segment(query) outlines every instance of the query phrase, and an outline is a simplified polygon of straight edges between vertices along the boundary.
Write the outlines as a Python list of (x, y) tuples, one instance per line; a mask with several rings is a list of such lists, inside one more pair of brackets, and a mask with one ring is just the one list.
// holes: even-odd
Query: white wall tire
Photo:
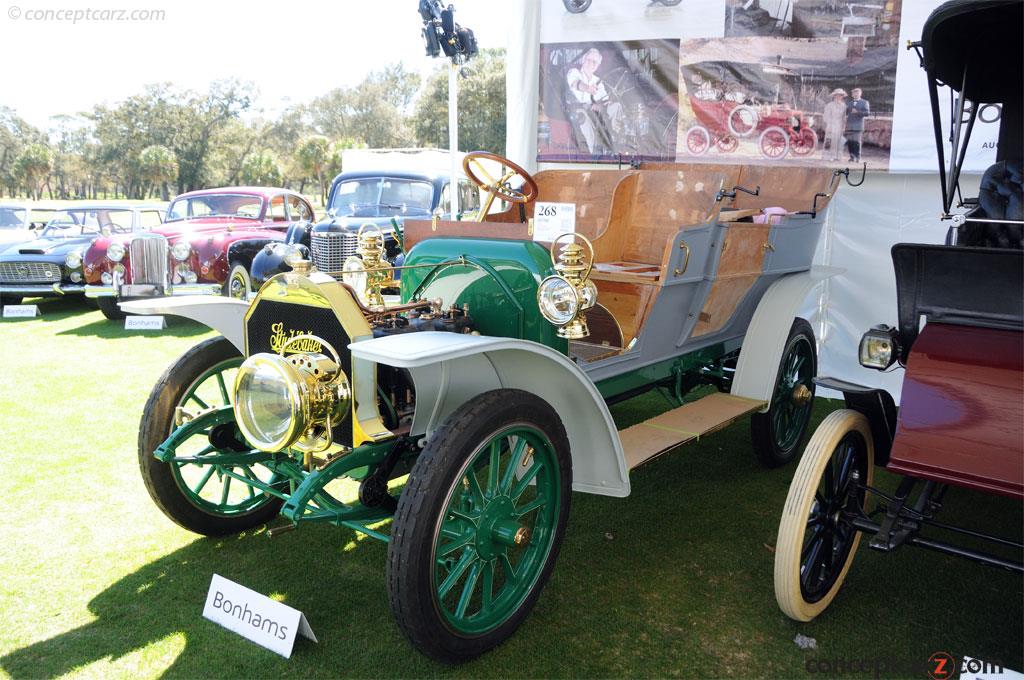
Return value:
[[(774, 563), (774, 584), (776, 599), (781, 610), (789, 617), (798, 621), (810, 621), (828, 607), (841, 587), (859, 545), (860, 533), (844, 522), (832, 522), (841, 512), (821, 511), (821, 485), (831, 479), (836, 487), (843, 487), (842, 464), (852, 457), (849, 469), (857, 469), (864, 486), (870, 486), (873, 478), (874, 456), (870, 426), (865, 416), (853, 410), (843, 409), (832, 413), (822, 422), (809, 441), (791, 484), (780, 523)], [(822, 568), (822, 579), (815, 578), (818, 568), (817, 561), (804, 567), (805, 557), (809, 564), (815, 555), (804, 555), (816, 541), (831, 546), (829, 565)], [(836, 495), (845, 498), (844, 507), (856, 501), (863, 509), (864, 491), (848, 495), (839, 489)], [(836, 524), (832, 532), (822, 536), (827, 524)], [(809, 538), (807, 534), (809, 526), (814, 533)]]
[(729, 113), (727, 117), (727, 126), (732, 135), (738, 138), (745, 138), (751, 136), (756, 132), (760, 117), (758, 111), (755, 107), (744, 104), (740, 104), (733, 108)]
[(224, 284), (223, 293), (226, 297), (247, 301), (251, 296), (253, 287), (250, 275), (246, 267), (239, 263), (233, 263), (227, 279)]

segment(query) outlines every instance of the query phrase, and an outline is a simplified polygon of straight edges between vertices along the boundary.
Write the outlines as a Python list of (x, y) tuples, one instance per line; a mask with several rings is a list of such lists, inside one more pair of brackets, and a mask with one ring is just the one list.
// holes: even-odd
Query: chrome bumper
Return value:
[(69, 294), (80, 294), (84, 292), (87, 287), (83, 284), (70, 284), (62, 285), (58, 283), (52, 284), (0, 284), (0, 294), (6, 294), (23, 296), (28, 297), (57, 297)]
[(162, 292), (160, 286), (148, 284), (125, 284), (116, 287), (112, 285), (88, 285), (84, 286), (85, 297), (93, 298), (113, 296), (123, 298), (157, 297), (195, 295), (222, 295), (222, 288), (219, 284), (201, 283), (194, 284), (177, 284), (173, 286), (166, 292)]

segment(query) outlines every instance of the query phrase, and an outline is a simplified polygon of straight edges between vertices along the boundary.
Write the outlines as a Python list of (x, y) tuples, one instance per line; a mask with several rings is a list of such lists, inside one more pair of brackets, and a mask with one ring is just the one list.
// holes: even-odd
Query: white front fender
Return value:
[(604, 400), (593, 383), (576, 365), (559, 352), (540, 344), (524, 340), (437, 332), (418, 332), (356, 342), (349, 345), (354, 360), (363, 360), (409, 370), (415, 383), (417, 402), (411, 434), (430, 434), (456, 409), (480, 394), (494, 389), (512, 388), (525, 390), (546, 401), (560, 416), (569, 440), (573, 465), (573, 487), (576, 491), (620, 497), (628, 496), (630, 489), (627, 467), (616, 427)]
[(120, 307), (123, 311), (134, 314), (173, 315), (185, 317), (199, 322), (220, 333), (237, 347), (241, 353), (245, 352), (245, 334), (244, 317), (249, 307), (249, 302), (220, 296), (190, 295), (178, 297), (165, 297), (133, 300), (120, 303)]

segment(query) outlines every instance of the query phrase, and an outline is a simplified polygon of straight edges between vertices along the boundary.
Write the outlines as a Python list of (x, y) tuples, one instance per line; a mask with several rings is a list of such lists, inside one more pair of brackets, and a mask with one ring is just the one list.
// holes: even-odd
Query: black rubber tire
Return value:
[[(394, 619), (409, 641), (426, 656), (448, 664), (465, 662), (497, 646), (511, 636), (531, 611), (548, 579), (557, 559), (570, 508), (572, 466), (568, 440), (560, 418), (547, 403), (531, 393), (513, 389), (501, 389), (484, 393), (457, 409), (434, 433), (417, 459), (400, 498), (394, 519), (388, 551), (388, 581), (390, 606)], [(443, 512), (448, 493), (464, 463), (480, 442), (506, 425), (523, 422), (531, 424), (547, 435), (554, 447), (560, 470), (562, 502), (550, 552), (535, 585), (516, 612), (496, 628), (479, 636), (467, 637), (451, 631), (437, 609), (434, 599), (430, 569), (435, 526), (439, 514)]]
[(98, 302), (98, 298), (83, 297), (84, 305), (88, 308), (92, 310), (99, 310)]
[(139, 466), (146, 488), (154, 502), (168, 518), (185, 529), (208, 536), (218, 536), (234, 534), (265, 523), (277, 516), (283, 501), (274, 497), (247, 513), (228, 517), (209, 513), (191, 503), (179, 487), (171, 471), (170, 464), (161, 462), (153, 456), (153, 451), (169, 436), (174, 419), (174, 411), (194, 380), (211, 367), (224, 360), (241, 355), (236, 347), (224, 337), (216, 337), (204, 341), (188, 350), (166, 370), (154, 387), (145, 405), (140, 425), (138, 444)]
[(113, 296), (105, 296), (96, 298), (98, 308), (106, 319), (114, 321), (124, 320), (127, 314), (121, 310), (118, 304), (118, 298)]
[(23, 300), (23, 296), (5, 294), (0, 296), (0, 307), (4, 306), (13, 305), (20, 305)]
[[(807, 434), (807, 421), (803, 426), (803, 430), (792, 446), (787, 449), (781, 449), (777, 444), (772, 423), (774, 405), (767, 413), (755, 413), (750, 417), (751, 435), (754, 452), (759, 462), (769, 468), (779, 467), (789, 463), (795, 459), (801, 450), (801, 445)], [(817, 358), (815, 336), (809, 323), (801, 318), (795, 318), (783, 350), (776, 378), (777, 384), (785, 360), (794, 344), (803, 338), (810, 342), (812, 362), (811, 377), (817, 376)], [(813, 381), (809, 387), (813, 398), (815, 389)]]

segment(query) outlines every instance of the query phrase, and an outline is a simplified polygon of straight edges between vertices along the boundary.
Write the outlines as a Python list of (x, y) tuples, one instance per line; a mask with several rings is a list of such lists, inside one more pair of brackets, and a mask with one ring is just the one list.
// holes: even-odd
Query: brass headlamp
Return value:
[[(274, 452), (292, 448), (308, 453), (320, 453), (333, 444), (332, 428), (347, 417), (351, 401), (351, 389), (336, 350), (321, 338), (311, 335), (296, 335), (281, 346), (280, 354), (260, 353), (248, 357), (237, 371), (234, 388), (234, 410), (238, 426), (247, 441), (260, 450)], [(285, 353), (295, 344), (301, 349), (290, 356)], [(330, 357), (322, 352), (326, 349)]]
[(348, 257), (343, 266), (342, 280), (354, 289), (364, 305), (370, 308), (383, 308), (385, 304), (382, 292), (383, 288), (394, 285), (392, 268), (385, 258), (385, 237), (379, 227), (371, 223), (366, 223), (360, 229), (357, 236), (356, 255)]
[[(542, 315), (552, 324), (558, 326), (557, 336), (568, 339), (582, 339), (589, 335), (585, 312), (597, 303), (597, 287), (588, 279), (593, 266), (594, 254), (592, 243), (586, 237), (574, 232), (559, 234), (551, 243), (550, 252), (557, 274), (544, 278), (538, 289), (538, 304)], [(567, 236), (572, 239), (560, 248), (556, 256), (557, 244)]]

